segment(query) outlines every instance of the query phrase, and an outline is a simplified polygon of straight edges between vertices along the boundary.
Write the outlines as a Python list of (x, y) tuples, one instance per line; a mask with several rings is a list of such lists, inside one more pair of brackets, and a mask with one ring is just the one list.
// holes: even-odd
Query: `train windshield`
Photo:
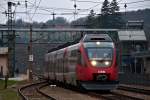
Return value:
[(106, 67), (111, 65), (112, 59), (112, 51), (113, 53), (112, 48), (102, 48), (98, 47), (96, 48), (92, 47), (89, 47), (91, 48), (87, 48), (88, 57), (91, 62), (91, 63), (93, 66)]

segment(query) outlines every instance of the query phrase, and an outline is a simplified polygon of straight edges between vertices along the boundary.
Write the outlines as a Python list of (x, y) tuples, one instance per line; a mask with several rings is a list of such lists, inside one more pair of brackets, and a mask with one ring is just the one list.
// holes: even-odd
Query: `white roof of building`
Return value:
[(135, 40), (140, 41), (146, 41), (146, 37), (144, 31), (139, 31), (141, 30), (135, 31), (130, 31), (126, 30), (128, 31), (118, 31), (119, 40), (122, 41), (131, 41)]

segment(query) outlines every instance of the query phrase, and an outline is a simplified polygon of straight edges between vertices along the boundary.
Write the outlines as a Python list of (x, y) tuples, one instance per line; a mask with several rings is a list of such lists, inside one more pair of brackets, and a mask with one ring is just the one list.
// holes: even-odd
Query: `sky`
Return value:
[[(18, 1), (20, 2), (20, 5), (15, 6), (17, 7), (12, 7), (12, 10), (16, 12), (15, 15), (15, 19), (21, 19), (24, 21), (32, 22), (34, 21), (41, 22), (45, 22), (48, 20), (53, 18), (52, 13), (56, 13), (55, 17), (65, 17), (69, 22), (81, 17), (87, 16), (92, 8), (94, 10), (97, 15), (98, 13), (99, 15), (102, 4), (102, 2), (105, 0), (76, 0), (77, 10), (76, 9), (77, 14), (75, 16), (74, 13), (75, 12), (74, 5), (74, 0), (27, 0), (27, 9), (25, 6), (25, 0), (4, 0), (0, 0), (0, 23), (5, 23), (7, 19), (6, 14), (1, 14), (7, 10), (7, 2), (10, 1), (11, 1), (17, 4)], [(126, 11), (137, 10), (139, 9), (150, 8), (150, 0), (116, 0), (119, 2), (120, 10), (120, 11), (124, 12), (125, 11), (124, 4), (127, 3), (127, 6)], [(110, 0), (109, 0), (110, 2), (112, 1)]]

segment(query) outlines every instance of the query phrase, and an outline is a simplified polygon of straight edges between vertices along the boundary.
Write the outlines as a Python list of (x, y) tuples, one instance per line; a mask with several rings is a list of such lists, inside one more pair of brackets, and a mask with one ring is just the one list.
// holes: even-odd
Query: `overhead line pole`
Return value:
[(28, 49), (29, 59), (29, 66), (27, 72), (28, 70), (28, 80), (31, 81), (32, 81), (33, 77), (32, 76), (33, 72), (32, 67), (33, 69), (33, 56), (32, 52), (33, 54), (32, 49), (32, 25), (30, 23), (30, 37)]
[[(31, 82), (33, 78), (32, 74), (33, 74), (33, 52), (32, 52), (33, 50), (32, 50), (33, 48), (32, 48), (32, 42), (34, 41), (32, 40), (32, 23), (30, 23), (30, 26), (29, 26), (30, 28), (29, 28), (29, 44), (28, 44), (28, 68), (27, 68), (27, 77), (29, 82)], [(27, 0), (25, 0), (25, 7), (27, 12), (27, 7), (28, 7), (28, 4), (27, 3), (29, 2)], [(31, 21), (34, 16), (34, 14), (31, 19)], [(26, 12), (26, 14), (28, 13)], [(36, 11), (35, 11), (36, 12)], [(35, 13), (34, 13), (35, 14)]]
[(74, 21), (76, 19), (77, 9), (77, 7), (76, 0), (74, 0), (74, 10), (75, 8), (74, 17)]
[(5, 84), (4, 88), (7, 88), (7, 83), (9, 76), (14, 76), (15, 62), (15, 32), (11, 29), (13, 29), (13, 21), (12, 20), (14, 16), (14, 13), (12, 11), (12, 6), (16, 5), (14, 4), (16, 3), (10, 2), (6, 3), (8, 4), (8, 11), (5, 12), (7, 17), (8, 17), (8, 22), (7, 20), (8, 28), (8, 36), (7, 34), (8, 42), (8, 64), (7, 71), (4, 76), (5, 76)]
[(53, 16), (53, 28), (55, 28), (55, 17), (56, 13), (53, 12), (52, 14)]

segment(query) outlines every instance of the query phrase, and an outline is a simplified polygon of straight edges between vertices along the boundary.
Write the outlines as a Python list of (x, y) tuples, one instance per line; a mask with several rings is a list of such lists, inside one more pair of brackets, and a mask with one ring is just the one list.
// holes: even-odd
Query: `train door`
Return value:
[(76, 85), (76, 78), (77, 80), (76, 76), (76, 72), (77, 60), (77, 46), (75, 45), (71, 47), (70, 47), (68, 51), (68, 71), (67, 78), (67, 82), (73, 85)]
[(71, 53), (68, 49), (66, 57), (66, 67), (65, 65), (66, 72), (65, 75), (66, 77), (66, 81), (69, 85), (70, 83), (70, 53)]

